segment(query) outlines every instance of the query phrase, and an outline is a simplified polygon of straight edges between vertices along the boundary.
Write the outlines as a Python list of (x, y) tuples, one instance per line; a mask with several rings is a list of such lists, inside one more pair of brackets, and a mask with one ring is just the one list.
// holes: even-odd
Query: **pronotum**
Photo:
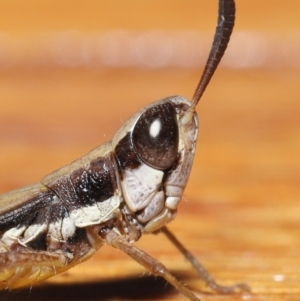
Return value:
[(83, 157), (63, 167), (43, 178), (40, 183), (9, 192), (0, 196), (0, 289), (10, 289), (28, 286), (62, 272), (89, 258), (104, 244), (110, 245), (124, 252), (155, 275), (163, 277), (190, 300), (200, 300), (188, 288), (179, 281), (158, 261), (133, 245), (143, 234), (161, 232), (182, 252), (203, 279), (212, 289), (222, 293), (232, 292), (236, 289), (248, 290), (246, 284), (237, 284), (227, 287), (218, 285), (198, 261), (175, 237), (165, 225), (174, 219), (189, 176), (194, 156), (198, 132), (198, 121), (195, 109), (226, 49), (234, 25), (235, 13), (235, 0), (219, 0), (219, 13), (216, 31), (210, 54), (202, 76), (193, 96), (192, 102), (180, 96), (172, 96), (153, 103), (136, 113), (121, 127), (112, 140), (96, 148)]

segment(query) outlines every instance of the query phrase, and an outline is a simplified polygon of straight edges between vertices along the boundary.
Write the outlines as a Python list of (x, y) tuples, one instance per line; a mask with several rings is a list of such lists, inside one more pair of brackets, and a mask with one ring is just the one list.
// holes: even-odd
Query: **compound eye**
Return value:
[(179, 133), (175, 109), (171, 103), (167, 102), (166, 103), (154, 106), (143, 113), (136, 123), (136, 124), (133, 130), (132, 137), (133, 144), (139, 156), (143, 162), (157, 169), (165, 170), (171, 168), (176, 163), (178, 154), (178, 149)]

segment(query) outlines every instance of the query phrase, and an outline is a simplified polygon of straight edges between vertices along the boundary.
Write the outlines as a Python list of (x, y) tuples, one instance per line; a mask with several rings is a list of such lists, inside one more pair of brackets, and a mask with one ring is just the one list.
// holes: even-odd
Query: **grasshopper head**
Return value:
[(175, 217), (178, 204), (181, 198), (189, 176), (194, 156), (198, 130), (198, 120), (195, 111), (191, 109), (191, 102), (180, 96), (173, 96), (154, 103), (141, 110), (129, 119), (117, 133), (112, 142), (118, 165), (122, 194), (125, 202), (131, 213), (136, 215), (138, 221), (142, 224), (144, 232), (152, 232), (159, 229)]

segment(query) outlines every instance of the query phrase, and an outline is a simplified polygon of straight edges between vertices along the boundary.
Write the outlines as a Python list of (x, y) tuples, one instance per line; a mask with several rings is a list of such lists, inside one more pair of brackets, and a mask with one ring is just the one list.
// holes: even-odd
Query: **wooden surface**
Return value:
[[(190, 179), (176, 219), (169, 227), (221, 284), (228, 284), (243, 281), (252, 286), (252, 293), (221, 296), (209, 291), (190, 266), (162, 235), (144, 237), (136, 244), (141, 248), (162, 262), (178, 277), (194, 289), (202, 300), (300, 300), (300, 142), (299, 61), (289, 64), (276, 57), (257, 68), (222, 68), (218, 70), (198, 108), (201, 126), (196, 157)], [(186, 29), (213, 31), (216, 15), (216, 5), (207, 5), (213, 1), (187, 1), (187, 7), (181, 10), (179, 1), (155, 1), (142, 4), (138, 1), (113, 1), (100, 9), (105, 18), (98, 18), (95, 1), (77, 2), (77, 6), (72, 6), (73, 1), (0, 1), (0, 31), (27, 46), (11, 55), (23, 54), (15, 64), (8, 66), (0, 65), (0, 193), (39, 181), (43, 176), (81, 156), (91, 149), (111, 138), (120, 125), (133, 113), (150, 102), (170, 95), (181, 94), (191, 98), (202, 68), (114, 68), (94, 67), (38, 66), (26, 60), (25, 52), (35, 49), (31, 42), (33, 32), (58, 32), (74, 28), (84, 33), (118, 28), (141, 31), (153, 28), (171, 31)], [(0, 300), (185, 300), (161, 279), (155, 279), (120, 252), (106, 246), (87, 262), (38, 286), (18, 291), (7, 291), (0, 293)], [(236, 32), (249, 31), (261, 33), (279, 45), (281, 40), (293, 35), (300, 24), (297, 15), (300, 8), (298, 1), (286, 1), (282, 8), (282, 1), (252, 1), (238, 1), (239, 6)], [(285, 46), (296, 47), (285, 40)]]

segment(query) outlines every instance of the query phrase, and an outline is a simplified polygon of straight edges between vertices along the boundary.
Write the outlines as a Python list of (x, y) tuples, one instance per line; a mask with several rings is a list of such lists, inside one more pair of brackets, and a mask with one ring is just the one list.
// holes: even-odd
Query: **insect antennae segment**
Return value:
[(193, 96), (191, 108), (194, 109), (201, 98), (220, 61), (224, 54), (230, 39), (231, 34), (234, 26), (235, 16), (235, 4), (234, 0), (219, 0), (219, 9), (217, 25), (215, 34), (211, 49), (204, 71)]

